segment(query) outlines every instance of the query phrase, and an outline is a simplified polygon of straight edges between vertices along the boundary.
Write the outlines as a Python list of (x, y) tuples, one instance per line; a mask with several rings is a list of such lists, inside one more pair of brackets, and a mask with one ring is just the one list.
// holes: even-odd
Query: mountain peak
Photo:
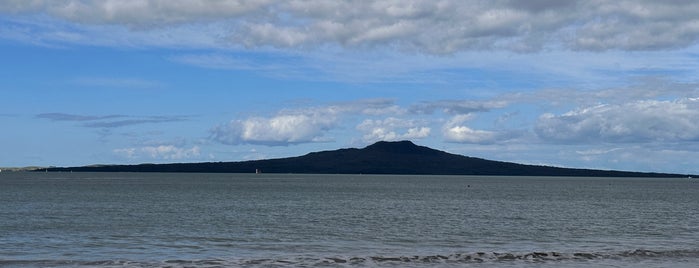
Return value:
[(381, 152), (396, 153), (405, 154), (424, 153), (432, 151), (437, 151), (426, 147), (419, 146), (408, 140), (401, 141), (380, 141), (366, 147), (362, 150), (368, 151)]
[(419, 147), (412, 142), (412, 141), (408, 140), (404, 140), (402, 141), (379, 141), (366, 147), (367, 148), (378, 148), (397, 147)]
[(366, 148), (380, 148), (387, 147), (406, 146), (417, 146), (412, 141), (406, 140), (402, 140), (404, 141), (379, 141), (367, 146)]

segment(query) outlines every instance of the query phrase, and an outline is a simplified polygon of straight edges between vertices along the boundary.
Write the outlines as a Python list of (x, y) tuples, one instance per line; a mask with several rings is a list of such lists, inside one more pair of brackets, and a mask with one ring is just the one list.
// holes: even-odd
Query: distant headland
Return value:
[(53, 167), (40, 170), (42, 171), (101, 172), (186, 172), (209, 173), (282, 173), (318, 174), (386, 174), (409, 175), (487, 175), (510, 176), (546, 176), (633, 177), (687, 177), (688, 175), (676, 174), (569, 168), (522, 164), (490, 160), (454, 154), (414, 144), (410, 141), (401, 141), (391, 142), (381, 141), (360, 149), (351, 148), (328, 151), (313, 152), (302, 156), (273, 159), (235, 162), (215, 162), (125, 165), (97, 165), (77, 167)]

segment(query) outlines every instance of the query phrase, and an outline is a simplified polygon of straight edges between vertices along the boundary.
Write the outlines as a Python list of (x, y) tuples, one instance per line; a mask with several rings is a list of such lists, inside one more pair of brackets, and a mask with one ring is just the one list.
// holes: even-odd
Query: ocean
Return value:
[(43, 173), (1, 172), (0, 177), (0, 267), (464, 267), (697, 267), (699, 263), (699, 179), (531, 177), (338, 175), (118, 173)]

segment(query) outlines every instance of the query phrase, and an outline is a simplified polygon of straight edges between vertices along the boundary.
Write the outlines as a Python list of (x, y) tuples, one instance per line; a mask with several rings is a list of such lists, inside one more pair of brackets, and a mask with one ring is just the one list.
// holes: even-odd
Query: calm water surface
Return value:
[(324, 175), (111, 173), (4, 173), (0, 174), (0, 266), (67, 267), (430, 267), (438, 266), (511, 267), (696, 267), (699, 262), (699, 179), (518, 177)]

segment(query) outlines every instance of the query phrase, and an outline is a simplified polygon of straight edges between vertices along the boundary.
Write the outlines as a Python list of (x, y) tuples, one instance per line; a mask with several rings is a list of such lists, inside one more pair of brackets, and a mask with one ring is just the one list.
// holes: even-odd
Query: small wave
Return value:
[(86, 261), (60, 260), (0, 260), (0, 267), (137, 267), (281, 267), (342, 265), (343, 266), (369, 266), (387, 264), (403, 265), (412, 264), (459, 264), (482, 263), (517, 262), (536, 263), (596, 260), (637, 260), (665, 258), (670, 261), (682, 259), (694, 259), (699, 258), (699, 250), (654, 250), (638, 249), (629, 251), (613, 252), (540, 252), (518, 253), (486, 252), (464, 253), (456, 253), (444, 255), (404, 256), (364, 256), (346, 257), (330, 256), (317, 258), (305, 257), (274, 258), (225, 260), (219, 259), (197, 260), (167, 260), (160, 262), (144, 262), (120, 260)]
[(133, 265), (140, 266), (138, 262), (129, 261), (125, 260), (108, 260), (88, 261), (66, 260), (0, 260), (0, 267), (82, 267), (128, 267)]
[(699, 258), (699, 250), (682, 250), (660, 251), (637, 249), (637, 250), (618, 252), (575, 252), (571, 253), (559, 252), (504, 253), (496, 252), (458, 253), (444, 255), (404, 256), (381, 256), (359, 257), (328, 257), (321, 259), (314, 260), (310, 259), (288, 259), (282, 260), (268, 259), (264, 259), (245, 261), (244, 264), (279, 264), (283, 263), (292, 264), (360, 264), (383, 263), (468, 263), (501, 262), (523, 261), (528, 262), (543, 262), (577, 260), (640, 258)]

